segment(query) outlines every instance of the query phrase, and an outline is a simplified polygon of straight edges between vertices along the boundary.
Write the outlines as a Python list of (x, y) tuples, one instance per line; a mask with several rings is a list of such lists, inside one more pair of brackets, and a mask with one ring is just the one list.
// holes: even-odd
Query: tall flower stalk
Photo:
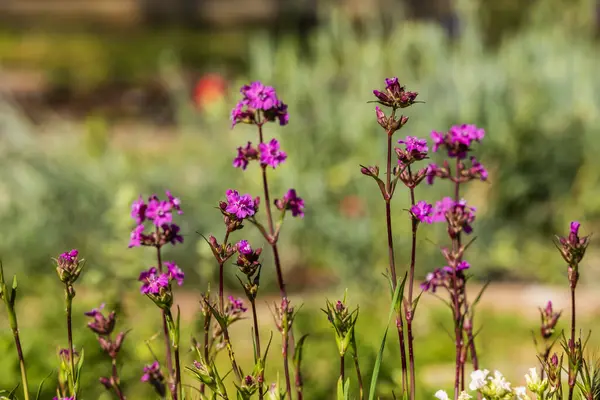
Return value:
[[(258, 146), (254, 147), (250, 141), (245, 146), (237, 148), (237, 155), (232, 162), (235, 167), (245, 170), (251, 161), (258, 161), (260, 165), (267, 223), (266, 228), (253, 217), (249, 219), (259, 230), (271, 247), (272, 251), (281, 299), (278, 315), (282, 316), (293, 315), (293, 309), (290, 305), (283, 275), (278, 245), (279, 233), (287, 210), (291, 211), (293, 216), (303, 216), (304, 201), (297, 195), (295, 190), (291, 189), (281, 198), (272, 202), (280, 212), (280, 216), (276, 224), (274, 218), (267, 171), (269, 167), (274, 169), (287, 159), (287, 154), (280, 149), (280, 145), (277, 139), (266, 140), (263, 130), (264, 125), (269, 122), (277, 121), (283, 126), (289, 122), (289, 115), (287, 111), (287, 105), (279, 99), (273, 87), (264, 85), (260, 82), (253, 82), (249, 85), (245, 85), (241, 89), (242, 98), (231, 113), (232, 127), (240, 123), (251, 124), (257, 126), (258, 136)], [(287, 321), (281, 320), (282, 350), (287, 396), (291, 400), (292, 388), (289, 368), (290, 346), (293, 342), (293, 335), (291, 327), (291, 320)]]
[(579, 279), (579, 265), (583, 258), (589, 242), (589, 236), (579, 237), (580, 222), (574, 221), (570, 225), (570, 231), (568, 237), (557, 237), (557, 241), (556, 245), (567, 265), (568, 276), (570, 292), (571, 307), (570, 338), (562, 345), (567, 354), (568, 364), (568, 387), (569, 385), (568, 399), (572, 400), (575, 386), (576, 386), (578, 375), (581, 371), (583, 360), (582, 358), (583, 346), (581, 342), (581, 338), (576, 339), (576, 289)]
[(64, 285), (65, 303), (66, 314), (67, 336), (68, 344), (67, 353), (64, 357), (67, 365), (67, 371), (65, 371), (67, 376), (67, 383), (70, 396), (75, 400), (77, 399), (79, 390), (79, 378), (75, 364), (75, 355), (72, 330), (72, 304), (76, 293), (73, 285), (80, 275), (86, 261), (79, 258), (79, 254), (78, 250), (75, 249), (61, 254), (56, 260), (56, 270), (59, 278)]
[[(391, 211), (391, 203), (400, 174), (405, 170), (405, 165), (392, 166), (393, 142), (393, 135), (408, 122), (408, 117), (402, 116), (396, 118), (397, 110), (409, 107), (416, 102), (417, 93), (408, 91), (399, 82), (397, 77), (385, 79), (386, 85), (385, 91), (374, 90), (373, 93), (377, 99), (376, 102), (392, 110), (389, 117), (377, 106), (376, 113), (377, 121), (386, 133), (386, 171), (385, 182), (379, 178), (379, 167), (375, 166), (366, 167), (361, 165), (361, 171), (364, 175), (372, 177), (378, 185), (385, 204), (385, 213), (389, 267), (388, 273), (393, 294), (398, 283), (394, 250)], [(408, 375), (404, 325), (402, 310), (402, 300), (396, 306), (396, 324), (399, 341), (402, 371), (402, 394), (409, 393)]]
[(4, 302), (6, 310), (8, 315), (9, 323), (15, 343), (19, 364), (21, 376), (21, 382), (24, 399), (29, 400), (29, 388), (25, 360), (22, 348), (15, 305), (18, 286), (16, 276), (13, 277), (13, 281), (9, 292), (5, 280), (3, 266), (0, 261), (0, 297)]
[(478, 362), (473, 332), (473, 307), (481, 296), (481, 292), (472, 305), (467, 301), (466, 284), (469, 277), (465, 274), (471, 265), (464, 259), (464, 254), (471, 242), (464, 244), (461, 237), (462, 233), (469, 235), (473, 232), (472, 224), (475, 219), (475, 208), (468, 206), (466, 201), (460, 196), (460, 185), (475, 179), (487, 180), (488, 172), (478, 160), (472, 156), (466, 161), (473, 143), (482, 141), (485, 134), (484, 130), (472, 125), (453, 126), (448, 132), (432, 132), (431, 136), (434, 144), (433, 151), (443, 148), (454, 165), (446, 159), (441, 167), (432, 162), (427, 169), (427, 182), (432, 185), (435, 179), (449, 180), (453, 186), (453, 196), (436, 202), (430, 222), (446, 222), (448, 235), (451, 241), (451, 248), (442, 248), (442, 253), (447, 263), (443, 268), (439, 268), (428, 274), (421, 286), (423, 290), (434, 292), (440, 287), (446, 290), (449, 296), (448, 303), (452, 311), (454, 327), (455, 355), (455, 369), (454, 398), (457, 399), (465, 387), (465, 364), (467, 356), (470, 352), (473, 369), (478, 370)]
[[(161, 311), (162, 323), (165, 346), (165, 355), (168, 373), (168, 388), (174, 400), (181, 400), (182, 396), (181, 375), (181, 366), (179, 360), (179, 314), (175, 318), (171, 311), (173, 300), (172, 282), (176, 282), (180, 287), (183, 283), (185, 274), (174, 262), (162, 260), (162, 247), (168, 244), (174, 245), (183, 242), (179, 226), (173, 223), (173, 213), (183, 214), (180, 200), (167, 191), (165, 200), (161, 200), (155, 195), (149, 196), (147, 203), (141, 196), (132, 204), (131, 215), (136, 225), (130, 236), (129, 248), (143, 246), (154, 247), (156, 252), (156, 265), (140, 273), (138, 280), (142, 283), (140, 290), (142, 294), (146, 295)], [(146, 222), (153, 228), (146, 234)]]

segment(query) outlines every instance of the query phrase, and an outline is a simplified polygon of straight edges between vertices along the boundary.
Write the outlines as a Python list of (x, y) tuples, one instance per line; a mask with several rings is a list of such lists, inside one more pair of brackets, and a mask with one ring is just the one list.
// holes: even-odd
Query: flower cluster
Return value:
[[(493, 376), (489, 376), (489, 370), (476, 370), (471, 373), (471, 381), (469, 385), (469, 389), (478, 393), (488, 400), (529, 400), (527, 393), (526, 387), (519, 387), (511, 388), (511, 383), (507, 381), (501, 372), (495, 371)], [(440, 400), (449, 400), (450, 398), (445, 391), (441, 390), (435, 393), (435, 397)], [(463, 391), (458, 398), (460, 400), (466, 400), (474, 397)]]
[(72, 285), (78, 278), (83, 268), (85, 261), (84, 259), (78, 259), (79, 254), (78, 250), (74, 249), (67, 252), (61, 253), (56, 260), (56, 270), (60, 280), (67, 285)]
[(472, 224), (475, 219), (475, 214), (476, 208), (467, 206), (466, 200), (463, 199), (457, 202), (450, 197), (446, 197), (436, 203), (430, 218), (430, 222), (448, 222), (448, 230), (451, 237), (455, 236), (461, 232), (468, 234), (472, 233)]
[(251, 142), (248, 142), (246, 146), (237, 148), (237, 155), (233, 161), (233, 166), (245, 170), (249, 164), (250, 161), (255, 160), (259, 160), (262, 167), (270, 166), (274, 169), (287, 159), (287, 154), (280, 149), (280, 144), (277, 139), (273, 139), (267, 143), (260, 143), (257, 148), (253, 147)]
[(451, 259), (452, 266), (445, 266), (441, 268), (436, 268), (434, 271), (427, 274), (424, 282), (420, 286), (422, 290), (435, 293), (438, 287), (443, 287), (450, 290), (452, 288), (451, 281), (453, 279), (457, 279), (464, 283), (464, 271), (470, 268), (470, 264), (466, 261), (462, 260)]
[(579, 234), (580, 224), (577, 220), (570, 223), (570, 231), (568, 237), (557, 237), (560, 246), (558, 246), (560, 252), (564, 259), (571, 267), (576, 268), (583, 258), (589, 242), (589, 236), (580, 237)]
[(182, 285), (185, 276), (182, 270), (173, 262), (165, 262), (164, 264), (167, 268), (167, 272), (160, 272), (156, 267), (152, 267), (147, 270), (141, 272), (138, 279), (142, 284), (140, 291), (144, 294), (159, 295), (163, 290), (169, 287), (171, 281), (175, 280), (180, 287)]
[(398, 141), (399, 144), (404, 144), (404, 148), (394, 148), (398, 158), (398, 165), (409, 165), (416, 161), (419, 161), (427, 158), (428, 151), (427, 140), (411, 136), (407, 136), (406, 138)]
[(326, 309), (322, 310), (327, 316), (329, 322), (334, 329), (339, 352), (340, 356), (344, 356), (350, 345), (354, 345), (354, 330), (358, 316), (358, 308), (351, 312), (345, 303), (345, 298), (343, 302), (339, 300), (334, 304), (329, 301), (326, 301)]
[(253, 82), (249, 85), (245, 85), (239, 90), (244, 97), (237, 104), (231, 113), (232, 128), (239, 123), (255, 124), (260, 125), (267, 121), (273, 121), (278, 120), (280, 125), (286, 125), (289, 121), (289, 116), (287, 110), (287, 105), (279, 99), (274, 88), (270, 86), (265, 85), (260, 82)]
[(473, 142), (479, 142), (484, 138), (485, 132), (484, 130), (474, 125), (465, 124), (451, 127), (447, 133), (434, 131), (430, 134), (434, 143), (432, 151), (437, 152), (440, 147), (445, 147), (449, 157), (454, 158), (465, 159), (470, 149)]
[(435, 163), (430, 163), (426, 169), (426, 175), (428, 184), (433, 184), (436, 178), (445, 179), (449, 179), (454, 182), (463, 183), (476, 179), (483, 181), (488, 180), (488, 171), (473, 155), (470, 159), (470, 166), (466, 164), (464, 160), (457, 159), (457, 167), (458, 171), (456, 176), (451, 176), (452, 169), (447, 159), (441, 167)]
[[(141, 195), (138, 200), (133, 202), (131, 210), (131, 216), (137, 225), (131, 233), (129, 247), (150, 246), (154, 246), (159, 247), (167, 243), (175, 244), (183, 242), (183, 238), (179, 233), (180, 227), (173, 223), (173, 210), (182, 215), (181, 205), (180, 200), (172, 196), (170, 192), (166, 191), (167, 200), (161, 200), (155, 195), (150, 196), (146, 203), (143, 199)], [(150, 221), (154, 228), (154, 232), (145, 233), (145, 222)]]
[(247, 240), (240, 240), (236, 245), (238, 256), (235, 265), (239, 267), (241, 272), (250, 277), (250, 276), (254, 275), (257, 270), (261, 265), (259, 258), (262, 252), (262, 248), (253, 249)]
[(416, 92), (406, 91), (405, 86), (401, 86), (397, 77), (385, 79), (386, 86), (385, 91), (373, 90), (373, 93), (378, 100), (379, 104), (396, 109), (408, 107), (415, 103), (418, 93)]

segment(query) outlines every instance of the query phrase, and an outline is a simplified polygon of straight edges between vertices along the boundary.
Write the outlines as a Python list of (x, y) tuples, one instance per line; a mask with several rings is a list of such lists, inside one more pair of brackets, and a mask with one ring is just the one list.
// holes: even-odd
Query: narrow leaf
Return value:
[(40, 382), (36, 395), (35, 399), (38, 400), (39, 400), (43, 389), (43, 386), (45, 382), (54, 372), (55, 371), (51, 371), (49, 375), (48, 375)]
[(378, 354), (375, 363), (373, 371), (368, 399), (373, 400), (375, 399), (377, 383), (378, 376), (380, 371), (381, 365), (383, 358), (383, 354), (385, 346), (390, 323), (394, 314), (396, 304), (400, 296), (403, 296), (403, 292), (404, 284), (406, 280), (406, 275), (401, 285), (397, 285), (391, 304), (388, 317), (388, 321), (384, 333)]

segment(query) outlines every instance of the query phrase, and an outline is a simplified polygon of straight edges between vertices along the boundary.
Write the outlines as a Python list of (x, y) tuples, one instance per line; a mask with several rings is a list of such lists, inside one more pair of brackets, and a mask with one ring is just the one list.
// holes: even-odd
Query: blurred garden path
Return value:
[[(487, 289), (480, 302), (480, 307), (503, 314), (515, 313), (522, 317), (536, 321), (539, 316), (538, 308), (546, 305), (549, 300), (553, 302), (555, 309), (568, 313), (569, 301), (568, 287), (528, 284), (492, 283)], [(582, 286), (577, 289), (577, 304), (579, 316), (588, 317), (593, 317), (600, 314), (600, 303), (598, 296), (598, 288)], [(198, 293), (190, 292), (181, 292), (176, 295), (176, 301), (181, 307), (183, 319), (191, 321), (198, 315), (200, 297)], [(316, 305), (321, 307), (327, 297), (333, 298), (338, 291), (334, 290), (330, 292), (316, 292), (292, 293), (289, 297), (297, 304)], [(275, 295), (270, 295), (257, 302), (258, 309), (263, 318), (271, 318), (268, 306), (278, 301), (279, 297)], [(433, 296), (424, 294), (419, 304), (428, 308), (440, 305), (440, 300)], [(481, 291), (481, 285), (472, 285), (468, 294), (472, 300)]]

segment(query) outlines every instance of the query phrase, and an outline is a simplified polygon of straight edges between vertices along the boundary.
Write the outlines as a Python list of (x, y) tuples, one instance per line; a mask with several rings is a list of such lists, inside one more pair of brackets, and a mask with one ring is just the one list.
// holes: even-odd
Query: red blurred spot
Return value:
[(346, 217), (351, 218), (359, 218), (364, 217), (365, 213), (365, 205), (362, 199), (357, 196), (351, 195), (343, 198), (339, 204), (340, 212)]
[(206, 74), (198, 80), (194, 88), (193, 100), (196, 107), (201, 110), (207, 105), (224, 97), (227, 89), (227, 82), (224, 78), (217, 74)]

